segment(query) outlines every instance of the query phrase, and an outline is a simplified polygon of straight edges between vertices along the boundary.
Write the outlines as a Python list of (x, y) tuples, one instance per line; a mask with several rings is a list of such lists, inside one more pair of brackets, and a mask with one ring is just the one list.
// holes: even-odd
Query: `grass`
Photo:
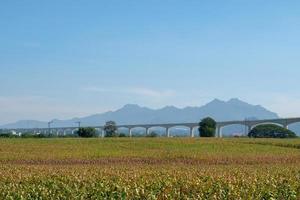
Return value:
[(110, 138), (102, 139), (94, 138), (90, 139), (72, 138), (54, 139), (0, 139), (0, 199), (152, 199), (300, 199), (300, 139), (245, 139), (241, 138), (223, 139), (157, 138)]

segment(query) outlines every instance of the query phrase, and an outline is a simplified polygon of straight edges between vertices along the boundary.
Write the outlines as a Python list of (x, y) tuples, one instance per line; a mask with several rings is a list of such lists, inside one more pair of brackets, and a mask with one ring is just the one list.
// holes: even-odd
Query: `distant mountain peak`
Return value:
[(213, 103), (223, 103), (225, 102), (217, 98), (214, 99), (210, 102)]
[(236, 105), (240, 104), (244, 104), (251, 105), (243, 101), (238, 98), (232, 98), (227, 101), (225, 101), (215, 98), (215, 99), (208, 103), (209, 104), (213, 104), (211, 105), (218, 104), (236, 104)]
[(213, 106), (218, 105), (226, 103), (225, 102), (216, 98), (215, 99), (209, 102), (205, 105), (203, 106)]
[(232, 98), (227, 101), (229, 103), (230, 102), (234, 103), (235, 102), (243, 102), (243, 101), (237, 98)]
[(250, 104), (249, 104), (237, 98), (231, 98), (231, 99), (226, 102), (226, 103), (234, 105), (246, 105), (244, 106), (248, 105), (252, 105)]
[(178, 109), (178, 108), (174, 106), (169, 105), (164, 107), (163, 106), (162, 110), (165, 109)]
[(137, 104), (128, 104), (124, 105), (121, 109), (127, 109), (138, 108), (142, 108)]
[[(237, 98), (232, 98), (227, 101), (223, 101), (219, 99), (215, 99), (203, 106), (199, 107), (194, 107), (178, 108), (174, 106), (168, 106), (158, 109), (151, 109), (146, 107), (142, 107), (136, 104), (126, 104), (121, 108), (116, 110), (98, 114), (96, 114), (81, 118), (75, 118), (68, 120), (59, 120), (55, 119), (51, 127), (73, 127), (77, 125), (73, 122), (81, 121), (83, 126), (100, 126), (104, 125), (106, 121), (113, 120), (118, 124), (135, 124), (168, 123), (185, 123), (196, 122), (207, 116), (211, 116), (217, 121), (240, 120), (244, 120), (245, 118), (268, 119), (278, 118), (277, 114), (268, 110), (261, 106), (252, 105), (242, 101)], [(47, 122), (25, 120), (5, 125), (0, 128), (28, 128), (47, 127)]]

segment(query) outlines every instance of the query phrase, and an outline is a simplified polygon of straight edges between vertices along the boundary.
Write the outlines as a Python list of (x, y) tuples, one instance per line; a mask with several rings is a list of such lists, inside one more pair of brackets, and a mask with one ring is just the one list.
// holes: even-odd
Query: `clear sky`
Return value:
[(284, 117), (300, 116), (300, 1), (296, 0), (185, 0), (125, 0), (93, 1), (53, 0), (49, 1), (31, 0), (17, 1), (1, 0), (0, 8), (0, 124), (23, 119), (48, 120), (54, 118), (64, 119), (92, 114), (116, 109), (128, 103), (133, 103), (158, 109), (166, 105), (185, 106), (200, 106), (215, 98), (226, 100), (235, 97), (253, 104), (260, 104)]

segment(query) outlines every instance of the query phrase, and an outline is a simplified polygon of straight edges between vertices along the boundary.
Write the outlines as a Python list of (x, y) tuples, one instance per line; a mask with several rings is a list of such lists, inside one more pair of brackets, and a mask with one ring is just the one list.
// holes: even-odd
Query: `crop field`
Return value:
[(300, 199), (300, 139), (248, 139), (236, 138), (229, 139), (169, 138), (93, 138), (89, 139), (75, 138), (29, 139), (0, 139), (0, 199)]

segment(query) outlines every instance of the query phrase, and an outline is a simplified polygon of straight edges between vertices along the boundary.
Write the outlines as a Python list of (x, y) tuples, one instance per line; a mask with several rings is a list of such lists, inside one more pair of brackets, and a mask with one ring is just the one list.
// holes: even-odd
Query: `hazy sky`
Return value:
[(49, 1), (31, 0), (17, 1), (1, 0), (0, 8), (0, 124), (23, 119), (31, 119), (48, 120), (54, 118), (63, 119), (97, 113), (118, 108), (128, 103), (133, 103), (154, 108), (172, 105), (180, 107), (189, 106), (200, 106), (215, 98), (226, 100), (234, 96), (253, 104), (260, 104), (284, 117), (300, 116), (300, 1), (264, 0), (145, 0), (74, 1), (54, 0)]

